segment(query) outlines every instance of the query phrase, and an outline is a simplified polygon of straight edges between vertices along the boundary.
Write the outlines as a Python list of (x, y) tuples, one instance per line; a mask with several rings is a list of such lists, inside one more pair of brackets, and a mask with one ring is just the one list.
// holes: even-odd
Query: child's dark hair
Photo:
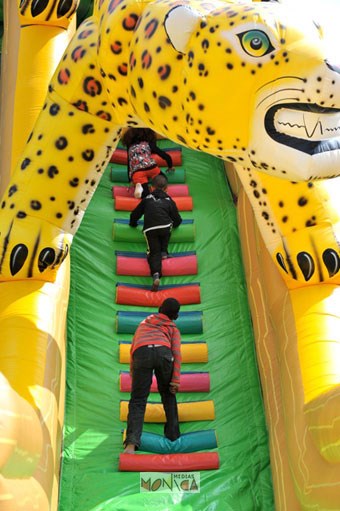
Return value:
[(168, 316), (170, 318), (169, 319), (173, 320), (177, 319), (180, 308), (180, 303), (174, 298), (168, 298), (163, 301), (163, 302), (159, 308), (159, 312)]
[(124, 134), (121, 139), (123, 145), (127, 147), (131, 146), (133, 144), (145, 141), (151, 143), (156, 141), (156, 135), (154, 131), (148, 128), (129, 128)]
[(159, 174), (153, 178), (152, 181), (152, 186), (156, 189), (160, 189), (164, 190), (167, 188), (168, 184), (168, 180), (164, 174)]

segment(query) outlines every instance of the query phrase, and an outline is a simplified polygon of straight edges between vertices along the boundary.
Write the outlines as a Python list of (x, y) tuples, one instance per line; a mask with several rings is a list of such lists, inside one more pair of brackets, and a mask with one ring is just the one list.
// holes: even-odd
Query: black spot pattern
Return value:
[(82, 152), (82, 157), (85, 161), (89, 162), (93, 160), (94, 158), (95, 153), (94, 152), (92, 149), (88, 149), (88, 150)]
[(79, 184), (79, 178), (75, 177), (73, 179), (69, 181), (70, 186), (73, 187), (77, 187)]
[(62, 150), (66, 148), (68, 144), (66, 137), (62, 136), (58, 139), (56, 140), (55, 145), (58, 150)]
[(32, 200), (31, 199), (30, 206), (33, 210), (37, 210), (36, 211), (41, 209), (42, 207), (42, 205), (40, 201), (36, 200)]
[(30, 158), (25, 158), (21, 164), (21, 170), (25, 170), (30, 164), (31, 162)]
[(95, 129), (93, 125), (94, 124), (86, 124), (82, 126), (82, 133), (86, 135), (87, 134), (91, 134), (95, 133)]
[(163, 109), (167, 109), (166, 108), (171, 106), (171, 104), (172, 104), (170, 99), (164, 96), (160, 96), (158, 99), (159, 106)]
[(48, 168), (47, 173), (48, 177), (52, 179), (57, 175), (59, 174), (59, 171), (56, 166), (53, 165)]
[(60, 106), (57, 104), (55, 103), (50, 106), (49, 112), (51, 116), (55, 116), (59, 113), (60, 109)]
[(16, 185), (13, 185), (9, 188), (8, 193), (8, 197), (10, 197), (14, 195), (18, 190), (18, 189)]

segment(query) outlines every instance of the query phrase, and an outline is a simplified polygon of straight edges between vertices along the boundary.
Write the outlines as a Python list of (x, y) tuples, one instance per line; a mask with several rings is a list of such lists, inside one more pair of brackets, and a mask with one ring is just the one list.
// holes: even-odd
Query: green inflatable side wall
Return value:
[[(115, 329), (116, 311), (149, 311), (153, 310), (115, 305), (115, 285), (117, 281), (142, 284), (150, 282), (148, 277), (116, 277), (115, 272), (115, 250), (144, 251), (142, 243), (112, 242), (112, 227), (114, 218), (128, 218), (128, 213), (114, 211), (109, 167), (104, 175), (88, 209), (73, 243), (71, 263), (71, 292), (68, 319), (67, 383), (65, 428), (59, 511), (273, 511), (274, 507), (265, 421), (255, 357), (252, 329), (240, 252), (235, 209), (221, 162), (207, 155), (183, 149), (183, 166), (186, 171), (186, 181), (194, 201), (194, 211), (181, 213), (183, 218), (194, 219), (196, 236), (192, 243), (172, 243), (170, 249), (175, 252), (197, 251), (199, 272), (196, 276), (168, 277), (162, 279), (162, 284), (200, 282), (202, 304), (182, 307), (181, 311), (201, 311), (203, 315), (203, 334), (183, 335), (183, 340), (204, 340), (208, 343), (209, 360), (206, 364), (183, 364), (184, 371), (210, 371), (211, 392), (178, 394), (178, 402), (213, 399), (216, 416), (214, 421), (188, 422), (180, 424), (182, 433), (212, 429), (217, 432), (220, 469), (200, 472), (200, 493), (172, 492), (140, 492), (140, 473), (118, 472), (118, 460), (122, 447), (122, 429), (127, 425), (119, 419), (119, 401), (129, 399), (129, 394), (119, 392), (119, 372), (129, 368), (118, 361), (118, 341), (132, 339), (130, 334), (117, 335)], [(162, 424), (145, 424), (143, 430), (162, 434)], [(149, 397), (153, 401), (160, 400), (157, 393)], [(162, 141), (163, 147), (169, 147), (169, 141)]]

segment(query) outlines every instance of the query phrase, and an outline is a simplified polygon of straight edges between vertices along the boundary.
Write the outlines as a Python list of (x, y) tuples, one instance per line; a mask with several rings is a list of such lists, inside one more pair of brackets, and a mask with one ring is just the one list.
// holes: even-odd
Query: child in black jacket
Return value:
[(143, 199), (134, 210), (130, 213), (130, 227), (137, 227), (137, 222), (144, 214), (144, 220), (143, 231), (147, 244), (147, 258), (153, 280), (152, 291), (157, 291), (162, 273), (162, 260), (168, 256), (168, 245), (170, 238), (172, 228), (176, 228), (181, 224), (182, 220), (175, 202), (169, 196), (166, 192), (168, 183), (167, 179), (162, 173), (152, 179), (153, 191)]

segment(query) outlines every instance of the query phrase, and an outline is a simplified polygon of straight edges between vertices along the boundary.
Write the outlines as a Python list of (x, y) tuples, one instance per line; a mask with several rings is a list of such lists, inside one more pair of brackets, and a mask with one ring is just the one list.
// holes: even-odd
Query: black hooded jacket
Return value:
[(130, 213), (130, 226), (135, 227), (137, 226), (137, 222), (144, 214), (144, 221), (143, 232), (153, 229), (169, 227), (177, 227), (181, 224), (182, 220), (175, 202), (171, 198), (167, 193), (160, 189), (156, 189), (140, 201), (137, 207)]

